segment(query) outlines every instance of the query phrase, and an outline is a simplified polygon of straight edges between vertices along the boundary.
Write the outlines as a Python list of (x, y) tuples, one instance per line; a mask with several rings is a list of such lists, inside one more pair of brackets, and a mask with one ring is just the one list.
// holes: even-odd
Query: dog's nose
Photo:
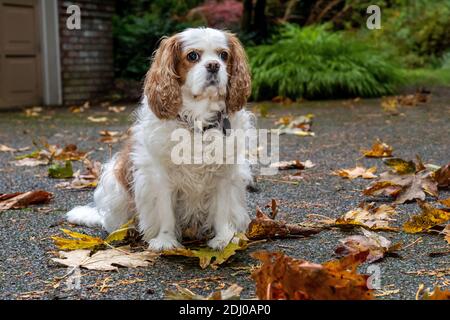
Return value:
[(208, 72), (215, 73), (219, 72), (220, 66), (219, 62), (212, 60), (214, 61), (208, 61), (205, 66)]

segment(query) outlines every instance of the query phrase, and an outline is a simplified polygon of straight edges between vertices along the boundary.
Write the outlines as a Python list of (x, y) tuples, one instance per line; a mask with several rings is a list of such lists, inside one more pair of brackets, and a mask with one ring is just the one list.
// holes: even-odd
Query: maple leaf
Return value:
[(355, 168), (351, 169), (340, 169), (333, 172), (334, 175), (337, 175), (341, 177), (350, 179), (354, 179), (358, 177), (361, 177), (365, 179), (372, 179), (378, 177), (373, 173), (375, 173), (377, 169), (376, 167), (372, 167), (368, 169), (364, 168), (365, 167), (356, 166)]
[[(295, 235), (300, 236), (300, 235), (305, 237), (314, 234), (318, 233), (323, 229), (317, 228), (306, 228), (293, 224), (288, 224), (284, 221), (278, 221), (274, 219), (277, 211), (276, 204), (272, 206), (272, 212), (271, 217), (268, 216), (257, 207), (256, 216), (250, 223), (246, 232), (246, 235), (249, 239), (254, 240), (276, 238), (293, 236)], [(272, 200), (272, 204), (275, 203)]]
[(70, 251), (69, 252), (61, 251), (58, 253), (61, 258), (52, 258), (53, 261), (71, 267), (78, 267), (92, 270), (107, 271), (117, 271), (119, 266), (132, 268), (149, 266), (160, 254), (151, 251), (135, 252), (131, 252), (129, 245), (122, 247), (99, 251), (91, 255), (90, 256), (91, 250), (85, 250), (85, 249)]
[(447, 290), (440, 290), (442, 289), (438, 286), (433, 289), (433, 291), (430, 291), (430, 289), (423, 290), (423, 285), (421, 285), (416, 295), (417, 298), (419, 298), (419, 295), (421, 300), (450, 300), (450, 290), (446, 289)]
[(0, 194), (0, 212), (11, 209), (21, 209), (34, 204), (44, 204), (49, 202), (53, 198), (53, 194), (46, 191), (40, 190), (25, 192), (20, 192), (9, 194)]
[(391, 245), (391, 241), (382, 236), (368, 230), (362, 229), (363, 235), (358, 235), (350, 236), (340, 240), (341, 245), (336, 248), (335, 253), (339, 255), (346, 256), (352, 254), (356, 254), (360, 252), (369, 251), (369, 254), (366, 261), (369, 263), (374, 262), (378, 260), (383, 258), (385, 254), (390, 253), (399, 249), (401, 244)]
[(64, 238), (56, 236), (51, 237), (54, 241), (56, 246), (61, 250), (93, 249), (99, 246), (104, 245), (108, 245), (116, 241), (122, 241), (131, 236), (133, 231), (136, 231), (134, 226), (135, 222), (133, 218), (118, 229), (110, 233), (106, 239), (103, 239), (99, 237), (95, 237), (65, 229), (60, 230), (71, 238)]
[(348, 256), (339, 260), (331, 261), (321, 264), (312, 263), (307, 261), (294, 259), (279, 252), (258, 251), (252, 254), (253, 257), (261, 261), (262, 265), (251, 274), (256, 283), (256, 293), (258, 298), (262, 300), (349, 300), (373, 299), (372, 291), (367, 286), (367, 282), (368, 276), (359, 274), (356, 271), (357, 266), (365, 260), (368, 254), (367, 251), (354, 255)]
[(438, 187), (443, 188), (448, 188), (450, 185), (450, 163), (447, 163), (449, 164), (443, 166), (436, 171), (432, 174), (433, 179), (437, 182)]
[(210, 248), (179, 248), (171, 250), (166, 250), (162, 252), (162, 255), (167, 256), (176, 256), (195, 257), (199, 259), (199, 264), (202, 269), (204, 269), (209, 266), (213, 269), (217, 269), (219, 265), (225, 262), (239, 250), (243, 250), (247, 248), (247, 242), (246, 237), (241, 234), (237, 234), (232, 240), (225, 248), (221, 251), (214, 250)]
[(241, 292), (243, 288), (237, 285), (238, 284), (234, 284), (226, 289), (220, 290), (212, 293), (207, 296), (204, 296), (196, 294), (187, 288), (183, 288), (179, 285), (175, 285), (176, 290), (167, 290), (165, 294), (165, 299), (170, 300), (239, 300)]
[(362, 150), (363, 155), (366, 157), (372, 157), (376, 158), (387, 157), (391, 157), (392, 155), (393, 148), (387, 144), (377, 139), (377, 141), (372, 145), (372, 149), (368, 150)]
[(375, 206), (375, 203), (362, 203), (358, 208), (351, 210), (347, 212), (342, 216), (331, 222), (338, 226), (344, 227), (355, 226), (361, 226), (373, 230), (398, 231), (398, 228), (392, 227), (388, 224), (396, 219), (391, 217), (397, 214), (397, 213), (393, 207), (384, 204), (378, 207)]
[(423, 232), (428, 230), (433, 227), (444, 223), (450, 220), (450, 209), (439, 209), (434, 207), (427, 203), (422, 201), (417, 201), (422, 211), (422, 214), (412, 216), (403, 226), (403, 231), (410, 233), (414, 233)]
[[(382, 173), (379, 178), (367, 187), (363, 192), (364, 195), (372, 195), (376, 196), (382, 194), (395, 197), (395, 202), (399, 204), (416, 199), (425, 200), (427, 194), (436, 197), (438, 196), (437, 184), (431, 176), (432, 173), (424, 167), (420, 160), (416, 164), (402, 160), (400, 159), (395, 159), (395, 161), (387, 162), (387, 166), (392, 166), (393, 170)], [(413, 165), (413, 164), (415, 168), (413, 172)]]

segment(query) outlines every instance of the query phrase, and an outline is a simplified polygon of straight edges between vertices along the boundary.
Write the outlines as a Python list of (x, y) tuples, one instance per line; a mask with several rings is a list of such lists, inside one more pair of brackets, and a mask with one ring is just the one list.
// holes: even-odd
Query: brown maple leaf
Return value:
[(368, 251), (345, 257), (339, 260), (330, 261), (323, 264), (312, 263), (304, 260), (298, 260), (285, 255), (279, 252), (258, 251), (252, 254), (253, 257), (261, 261), (262, 265), (251, 274), (256, 283), (256, 293), (258, 298), (262, 300), (360, 300), (373, 299), (372, 290), (368, 289), (367, 282), (368, 276), (364, 275), (358, 274), (356, 270), (358, 265), (366, 260)]
[(340, 240), (341, 244), (335, 249), (335, 253), (342, 256), (346, 256), (352, 254), (356, 254), (360, 252), (369, 251), (369, 254), (366, 261), (370, 263), (378, 260), (383, 258), (386, 254), (397, 250), (402, 246), (399, 244), (392, 245), (390, 240), (374, 232), (363, 229), (361, 230), (364, 235), (356, 235), (350, 236)]
[(275, 220), (275, 217), (278, 211), (276, 201), (272, 200), (271, 207), (272, 213), (271, 211), (270, 217), (263, 212), (258, 207), (256, 210), (256, 216), (250, 223), (246, 232), (246, 236), (251, 240), (255, 240), (275, 238), (280, 238), (292, 236), (305, 236), (303, 237), (318, 233), (323, 229), (317, 228), (306, 228), (293, 224), (289, 224), (281, 220)]
[(402, 203), (416, 199), (425, 200), (427, 194), (436, 197), (438, 196), (437, 184), (432, 177), (432, 173), (426, 169), (419, 159), (417, 163), (409, 162), (399, 159), (393, 159), (396, 161), (384, 162), (394, 170), (382, 173), (379, 178), (367, 187), (363, 192), (364, 195), (372, 195), (376, 196), (381, 195), (385, 195), (395, 197), (395, 203)]
[(368, 150), (362, 150), (363, 155), (366, 157), (380, 158), (383, 157), (390, 157), (392, 156), (393, 148), (387, 144), (377, 139), (375, 143), (372, 145), (372, 149)]

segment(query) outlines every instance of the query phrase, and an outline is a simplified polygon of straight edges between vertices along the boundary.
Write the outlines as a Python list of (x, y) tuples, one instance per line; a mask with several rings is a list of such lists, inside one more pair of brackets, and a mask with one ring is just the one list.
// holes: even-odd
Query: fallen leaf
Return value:
[(400, 244), (391, 245), (391, 241), (382, 236), (368, 230), (362, 229), (363, 235), (356, 235), (350, 236), (340, 240), (341, 245), (336, 248), (335, 253), (339, 255), (344, 256), (355, 254), (362, 252), (369, 251), (366, 262), (371, 263), (383, 258), (386, 254), (397, 250), (400, 248)]
[(307, 261), (294, 259), (279, 252), (258, 251), (252, 254), (253, 257), (261, 261), (262, 265), (251, 274), (256, 283), (256, 291), (257, 297), (261, 300), (358, 300), (373, 299), (373, 293), (367, 286), (368, 275), (358, 274), (356, 270), (359, 264), (365, 261), (369, 252), (365, 252), (345, 257), (339, 260), (331, 261), (321, 264), (312, 263)]
[(306, 160), (305, 162), (302, 162), (298, 160), (294, 160), (290, 161), (283, 161), (270, 164), (270, 167), (275, 168), (279, 170), (285, 170), (296, 169), (301, 170), (311, 168), (315, 166), (310, 160)]
[(313, 234), (319, 233), (322, 230), (319, 228), (307, 228), (303, 227), (293, 224), (288, 224), (284, 221), (277, 221), (263, 213), (258, 207), (256, 211), (256, 216), (250, 223), (246, 232), (246, 236), (251, 240), (255, 240), (277, 238), (283, 238), (293, 236), (302, 236), (306, 237)]
[(422, 201), (417, 201), (422, 211), (422, 214), (412, 216), (403, 226), (403, 231), (410, 233), (414, 233), (423, 232), (428, 230), (433, 227), (444, 223), (450, 220), (450, 209), (439, 209), (434, 207), (427, 203)]
[(450, 196), (449, 198), (441, 200), (438, 200), (438, 202), (442, 204), (448, 208), (450, 208)]
[(396, 98), (394, 97), (386, 97), (388, 98), (383, 98), (381, 102), (381, 107), (382, 107), (384, 112), (394, 115), (398, 115), (399, 114), (398, 107), (398, 102)]
[(357, 208), (349, 211), (342, 216), (333, 221), (334, 225), (343, 227), (360, 226), (367, 228), (371, 230), (375, 230), (398, 231), (398, 229), (389, 225), (390, 222), (397, 220), (391, 217), (397, 214), (397, 213), (393, 207), (384, 204), (378, 207), (375, 206), (375, 203), (363, 203)]
[(16, 149), (3, 144), (0, 144), (0, 152), (8, 152), (13, 153), (18, 152), (22, 152), (30, 149), (30, 147), (25, 147)]
[(362, 150), (363, 155), (366, 157), (372, 157), (376, 158), (387, 157), (391, 157), (392, 155), (393, 148), (387, 144), (379, 140), (377, 140), (373, 145), (371, 150)]
[(36, 106), (34, 107), (25, 109), (25, 115), (28, 117), (36, 117), (40, 116), (40, 114), (43, 110), (43, 108), (38, 106)]
[(176, 290), (167, 290), (165, 294), (165, 299), (170, 300), (239, 300), (241, 292), (243, 288), (237, 285), (238, 284), (234, 284), (226, 289), (214, 292), (207, 296), (204, 296), (196, 294), (187, 288), (183, 288), (179, 285), (175, 285)]
[(94, 188), (97, 186), (99, 178), (101, 173), (101, 169), (102, 165), (99, 161), (92, 161), (86, 158), (83, 161), (85, 171), (82, 174), (79, 170), (73, 174), (74, 178), (71, 182), (64, 182), (56, 185), (57, 188), (70, 189), (79, 189)]
[(74, 173), (73, 170), (71, 161), (66, 161), (64, 167), (59, 164), (54, 164), (48, 168), (48, 175), (50, 178), (59, 179), (67, 179), (72, 178)]
[[(32, 166), (42, 164), (48, 164), (54, 160), (67, 161), (76, 161), (83, 160), (87, 156), (86, 152), (79, 151), (76, 145), (72, 144), (68, 144), (63, 149), (56, 145), (51, 145), (46, 142), (43, 142), (41, 147), (28, 154), (23, 155), (16, 157), (15, 165), (27, 165)], [(22, 161), (26, 159), (31, 159), (27, 161)]]
[(440, 290), (442, 289), (438, 286), (433, 289), (433, 291), (430, 291), (430, 289), (423, 290), (423, 285), (420, 286), (418, 292), (415, 297), (420, 297), (420, 300), (450, 300), (450, 290), (448, 289)]
[(110, 106), (109, 108), (108, 106), (108, 111), (115, 113), (120, 113), (126, 110), (126, 106)]
[(70, 112), (75, 113), (82, 113), (89, 109), (90, 107), (90, 102), (88, 101), (81, 106), (73, 106), (69, 108)]
[(98, 237), (95, 237), (65, 229), (61, 229), (62, 233), (63, 232), (73, 239), (71, 239), (54, 236), (50, 237), (54, 240), (56, 246), (61, 250), (68, 250), (87, 249), (91, 249), (97, 246), (105, 244), (104, 240)]
[(35, 190), (37, 191), (21, 192), (9, 194), (0, 194), (0, 212), (11, 209), (21, 209), (34, 204), (44, 204), (49, 202), (53, 198), (53, 194), (46, 191), (40, 190)]
[(416, 164), (412, 161), (406, 161), (402, 159), (398, 158), (389, 158), (383, 160), (383, 163), (392, 169), (395, 173), (400, 174), (406, 174), (415, 173), (416, 171)]
[(449, 245), (450, 243), (450, 224), (446, 225), (446, 226), (442, 232), (444, 235), (445, 239)]
[(281, 118), (274, 124), (279, 125), (275, 130), (279, 135), (286, 134), (291, 134), (301, 136), (314, 136), (314, 134), (311, 130), (313, 116), (315, 115), (309, 114), (305, 116), (292, 117), (290, 116)]
[(25, 166), (32, 167), (44, 165), (48, 165), (49, 164), (49, 160), (42, 160), (31, 158), (24, 158), (26, 159), (22, 159), (14, 161), (13, 160), (14, 165), (20, 167)]
[(433, 179), (435, 180), (440, 188), (448, 188), (450, 185), (450, 163), (447, 163), (449, 164), (443, 166), (436, 171), (432, 174)]
[(53, 261), (69, 267), (79, 267), (91, 270), (108, 271), (117, 271), (119, 266), (131, 268), (146, 267), (155, 261), (159, 254), (151, 251), (135, 252), (131, 252), (129, 245), (121, 247), (99, 251), (90, 256), (91, 250), (76, 250), (67, 252), (65, 251), (60, 251), (59, 254), (60, 258), (52, 258)]
[(376, 167), (372, 167), (368, 169), (364, 168), (365, 167), (356, 166), (355, 168), (351, 169), (344, 169), (336, 170), (333, 174), (337, 175), (344, 178), (353, 179), (358, 178), (356, 177), (361, 177), (365, 179), (372, 179), (378, 177), (373, 173), (375, 173), (377, 169)]
[(247, 248), (247, 242), (246, 238), (241, 234), (237, 234), (232, 240), (222, 251), (217, 251), (210, 248), (199, 248), (195, 249), (183, 248), (179, 248), (171, 250), (166, 250), (162, 252), (162, 255), (169, 256), (176, 256), (195, 257), (199, 259), (199, 264), (202, 269), (204, 269), (209, 266), (213, 269), (217, 269), (219, 265), (225, 262), (239, 250), (243, 250)]
[(56, 236), (51, 237), (54, 241), (56, 246), (61, 250), (93, 249), (94, 248), (101, 245), (108, 245), (116, 241), (121, 241), (125, 240), (129, 235), (130, 237), (130, 232), (135, 231), (134, 223), (135, 224), (134, 218), (129, 221), (118, 229), (110, 233), (106, 239), (99, 238), (80, 233), (65, 229), (60, 230), (71, 238), (64, 238)]
[(86, 119), (88, 120), (95, 123), (103, 123), (108, 121), (108, 118), (106, 117), (98, 117), (90, 116)]
[(116, 143), (124, 139), (125, 137), (126, 136), (121, 133), (122, 132), (116, 131), (103, 130), (99, 132), (101, 136), (101, 137), (100, 141), (106, 143), (111, 144)]
[(385, 195), (395, 197), (395, 202), (399, 204), (416, 199), (425, 200), (427, 194), (436, 197), (438, 196), (437, 184), (432, 177), (432, 172), (425, 168), (420, 160), (415, 165), (415, 171), (411, 173), (412, 167), (412, 163), (399, 159), (399, 161), (388, 163), (394, 170), (382, 173), (379, 178), (367, 187), (363, 192), (364, 195), (372, 195), (376, 196), (384, 194)]

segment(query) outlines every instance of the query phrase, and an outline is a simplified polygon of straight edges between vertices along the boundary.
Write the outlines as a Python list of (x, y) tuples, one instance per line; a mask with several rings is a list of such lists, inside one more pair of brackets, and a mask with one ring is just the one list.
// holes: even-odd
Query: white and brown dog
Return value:
[(249, 222), (245, 197), (247, 184), (251, 182), (250, 164), (209, 164), (175, 165), (171, 159), (171, 133), (178, 128), (195, 128), (194, 124), (202, 123), (202, 130), (218, 129), (222, 131), (224, 125), (236, 129), (247, 129), (253, 127), (253, 116), (243, 109), (251, 92), (251, 80), (245, 52), (237, 37), (230, 33), (209, 28), (190, 29), (163, 40), (154, 55), (153, 62), (146, 76), (142, 103), (136, 113), (136, 120), (130, 131), (130, 138), (124, 149), (105, 164), (99, 184), (94, 194), (94, 205), (77, 207), (67, 213), (68, 222), (93, 226), (100, 225), (110, 233), (126, 222), (136, 213), (138, 218), (140, 231), (152, 250), (161, 250), (179, 247), (183, 231), (187, 229), (196, 230), (196, 236), (210, 238), (208, 245), (215, 249), (224, 249), (236, 232), (245, 231)]

